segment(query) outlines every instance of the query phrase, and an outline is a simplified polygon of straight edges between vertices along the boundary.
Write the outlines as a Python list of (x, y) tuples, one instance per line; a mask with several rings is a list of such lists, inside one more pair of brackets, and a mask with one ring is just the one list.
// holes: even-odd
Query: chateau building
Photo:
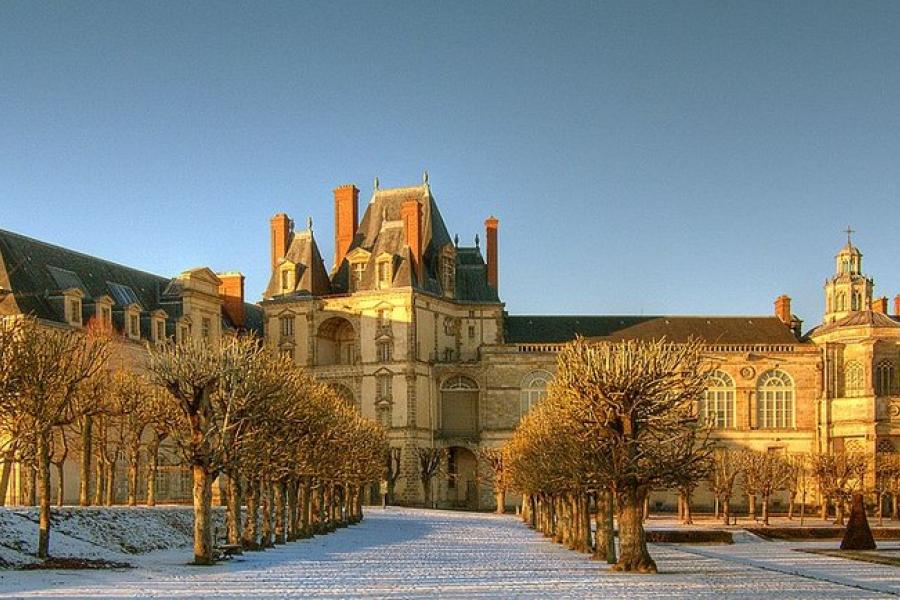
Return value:
[[(76, 334), (95, 324), (114, 335), (114, 346), (109, 368), (141, 370), (146, 363), (148, 345), (174, 340), (179, 343), (188, 340), (201, 344), (215, 344), (228, 331), (252, 331), (262, 336), (262, 311), (258, 306), (244, 302), (244, 276), (238, 272), (216, 274), (207, 268), (190, 269), (173, 278), (161, 277), (6, 231), (0, 230), (0, 319), (30, 314), (46, 327), (62, 328)], [(161, 501), (191, 498), (189, 473), (177, 465), (176, 457), (163, 451), (156, 484)], [(9, 480), (6, 491), (9, 503), (21, 502), (22, 474), (20, 466), (3, 462)], [(65, 502), (76, 502), (78, 498), (78, 464), (70, 459), (65, 464)], [(124, 497), (125, 477), (118, 477), (120, 499)], [(54, 490), (59, 483), (54, 475)], [(5, 447), (0, 438), (0, 451)]]
[[(416, 447), (446, 447), (448, 456), (433, 484), (438, 505), (448, 507), (491, 506), (491, 493), (477, 475), (475, 449), (499, 446), (512, 435), (522, 416), (545, 395), (561, 347), (579, 335), (602, 342), (632, 339), (703, 340), (712, 372), (706, 394), (698, 409), (719, 442), (730, 447), (790, 453), (861, 451), (870, 455), (900, 451), (900, 295), (889, 314), (887, 298), (874, 298), (874, 281), (863, 273), (862, 254), (849, 240), (835, 258), (835, 273), (825, 282), (823, 321), (805, 333), (786, 295), (774, 300), (774, 313), (752, 316), (549, 316), (508, 314), (499, 285), (499, 221), (489, 216), (482, 241), (464, 247), (446, 228), (426, 174), (421, 185), (383, 190), (377, 182), (360, 219), (358, 189), (351, 184), (334, 189), (334, 258), (327, 266), (319, 250), (311, 224), (297, 230), (288, 214), (276, 214), (270, 221), (271, 275), (259, 305), (245, 303), (241, 273), (216, 273), (204, 268), (188, 270), (173, 278), (160, 277), (0, 230), (0, 318), (31, 313), (47, 326), (81, 331), (93, 320), (119, 333), (118, 365), (141, 369), (148, 345), (167, 340), (213, 343), (226, 331), (251, 330), (265, 336), (266, 343), (331, 385), (364, 415), (386, 426), (392, 446), (402, 449), (397, 499), (406, 503), (422, 503)], [(161, 500), (185, 497), (188, 490), (176, 467), (158, 486)], [(661, 490), (650, 501), (659, 508), (674, 507), (675, 495)], [(12, 501), (19, 489), (17, 469), (8, 490)], [(708, 504), (709, 496), (701, 489), (697, 504)], [(75, 490), (66, 490), (66, 501), (74, 500)]]
[[(484, 245), (462, 246), (447, 231), (426, 174), (422, 185), (390, 189), (375, 188), (359, 220), (359, 190), (350, 184), (334, 189), (334, 261), (326, 268), (310, 224), (298, 232), (288, 214), (279, 214), (271, 219), (271, 277), (261, 304), (265, 314), (267, 342), (332, 385), (363, 414), (387, 426), (392, 445), (402, 449), (398, 499), (411, 503), (422, 501), (415, 447), (447, 447), (448, 458), (433, 486), (439, 506), (472, 507), (490, 504), (490, 491), (478, 482), (474, 450), (479, 446), (498, 446), (511, 436), (522, 415), (545, 395), (560, 347), (578, 335), (597, 340), (664, 339), (679, 343), (695, 337), (703, 341), (713, 370), (709, 388), (698, 410), (711, 423), (716, 440), (731, 447), (794, 453), (834, 450), (893, 451), (900, 449), (900, 397), (897, 368), (900, 357), (900, 296), (890, 317), (886, 298), (873, 299), (873, 281), (862, 272), (862, 253), (849, 242), (837, 255), (835, 275), (826, 282), (824, 322), (804, 335), (787, 295), (775, 299), (774, 314), (751, 316), (520, 316), (507, 314), (499, 293), (498, 219), (486, 219)], [(672, 507), (676, 496), (661, 491), (652, 497), (657, 507)]]

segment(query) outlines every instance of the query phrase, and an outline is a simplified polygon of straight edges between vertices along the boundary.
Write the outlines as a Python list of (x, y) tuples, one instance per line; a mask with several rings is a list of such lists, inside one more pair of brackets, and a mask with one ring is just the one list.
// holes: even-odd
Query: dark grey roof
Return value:
[[(331, 292), (331, 284), (315, 239), (312, 230), (307, 230), (292, 234), (284, 260), (290, 261), (296, 265), (297, 269), (294, 289), (288, 293), (292, 294), (325, 295)], [(268, 299), (285, 293), (281, 286), (280, 269), (273, 269), (264, 297)]]
[(805, 336), (812, 337), (840, 328), (847, 327), (899, 328), (900, 325), (894, 317), (881, 313), (870, 310), (864, 311), (855, 311), (835, 322), (817, 326), (811, 330)]
[(500, 302), (497, 292), (487, 284), (487, 269), (479, 247), (458, 247), (456, 257), (456, 267), (455, 298), (460, 301), (479, 302)]
[(510, 343), (561, 343), (570, 341), (578, 335), (589, 338), (600, 338), (612, 341), (628, 339), (666, 339), (675, 342), (683, 342), (693, 337), (708, 343), (729, 344), (790, 344), (799, 342), (791, 330), (775, 316), (738, 317), (671, 316), (505, 316), (505, 342)]

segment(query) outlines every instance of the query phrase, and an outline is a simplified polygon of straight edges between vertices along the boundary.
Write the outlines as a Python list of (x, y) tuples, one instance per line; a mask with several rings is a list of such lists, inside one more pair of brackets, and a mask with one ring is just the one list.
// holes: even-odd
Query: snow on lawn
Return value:
[(449, 598), (493, 597), (612, 598), (740, 598), (757, 597), (846, 599), (884, 597), (877, 590), (891, 592), (898, 573), (897, 568), (792, 552), (789, 544), (761, 542), (727, 546), (691, 546), (657, 545), (651, 549), (663, 573), (655, 576), (610, 573), (607, 566), (551, 543), (510, 516), (392, 508), (386, 511), (370, 508), (363, 523), (329, 535), (290, 544), (211, 567), (187, 567), (190, 549), (162, 550), (127, 557), (140, 568), (114, 571), (46, 572), (0, 571), (0, 598), (270, 598), (283, 597), (386, 598), (434, 597)]

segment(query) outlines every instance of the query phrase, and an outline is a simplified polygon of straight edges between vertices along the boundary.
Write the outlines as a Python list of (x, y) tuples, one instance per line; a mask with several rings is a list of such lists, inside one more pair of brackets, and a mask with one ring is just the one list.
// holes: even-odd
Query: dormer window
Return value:
[(378, 263), (378, 280), (380, 289), (387, 288), (391, 286), (392, 279), (391, 266), (390, 262), (385, 260)]
[(136, 340), (140, 339), (140, 306), (136, 304), (131, 304), (125, 308), (125, 319), (124, 326), (126, 335), (131, 339)]
[(68, 324), (75, 327), (81, 327), (83, 324), (82, 309), (82, 301), (84, 294), (79, 288), (71, 288), (63, 291), (65, 319)]
[(290, 272), (287, 270), (283, 270), (281, 274), (281, 287), (284, 292), (290, 291), (291, 287), (290, 276)]
[(156, 326), (155, 341), (160, 342), (164, 342), (166, 338), (166, 326), (165, 321), (161, 320), (156, 322)]
[(201, 323), (201, 333), (204, 340), (209, 340), (211, 336), (211, 327), (212, 329), (211, 319), (208, 317), (203, 317)]
[(352, 290), (355, 291), (361, 289), (364, 275), (366, 270), (366, 264), (362, 262), (351, 265), (353, 269), (352, 276)]

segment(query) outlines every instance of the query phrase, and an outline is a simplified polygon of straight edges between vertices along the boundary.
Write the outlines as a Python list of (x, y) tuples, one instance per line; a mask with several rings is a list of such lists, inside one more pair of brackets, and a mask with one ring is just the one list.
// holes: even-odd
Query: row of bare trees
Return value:
[[(684, 344), (631, 341), (596, 344), (578, 338), (560, 351), (556, 375), (545, 398), (523, 420), (508, 445), (507, 466), (510, 485), (523, 494), (523, 517), (530, 525), (574, 549), (586, 552), (593, 550), (595, 557), (614, 562), (614, 570), (656, 572), (656, 565), (648, 553), (643, 526), (644, 504), (650, 489), (685, 486), (698, 479), (712, 450), (706, 430), (698, 424), (694, 406), (705, 391), (707, 374), (700, 344), (694, 341)], [(617, 511), (620, 551), (617, 561), (613, 541), (613, 510)], [(596, 540), (592, 540), (590, 518), (591, 506), (596, 506)]]
[(331, 388), (314, 380), (290, 361), (268, 350), (253, 337), (227, 337), (218, 345), (188, 343), (151, 348), (146, 374), (106, 368), (112, 344), (108, 336), (74, 334), (24, 319), (4, 324), (0, 329), (0, 446), (5, 461), (0, 497), (4, 497), (11, 462), (20, 462), (27, 477), (35, 467), (40, 510), (39, 556), (46, 557), (49, 551), (50, 463), (58, 465), (60, 491), (64, 486), (62, 464), (71, 451), (81, 456), (80, 503), (89, 504), (93, 471), (94, 503), (113, 503), (117, 461), (127, 462), (128, 504), (137, 503), (140, 472), (146, 472), (148, 505), (155, 503), (156, 472), (162, 446), (170, 447), (192, 473), (194, 510), (194, 562), (205, 565), (215, 561), (211, 506), (213, 480), (224, 482), (228, 543), (254, 549), (328, 531), (361, 519), (362, 488), (381, 477), (387, 445), (384, 429), (360, 416)]

